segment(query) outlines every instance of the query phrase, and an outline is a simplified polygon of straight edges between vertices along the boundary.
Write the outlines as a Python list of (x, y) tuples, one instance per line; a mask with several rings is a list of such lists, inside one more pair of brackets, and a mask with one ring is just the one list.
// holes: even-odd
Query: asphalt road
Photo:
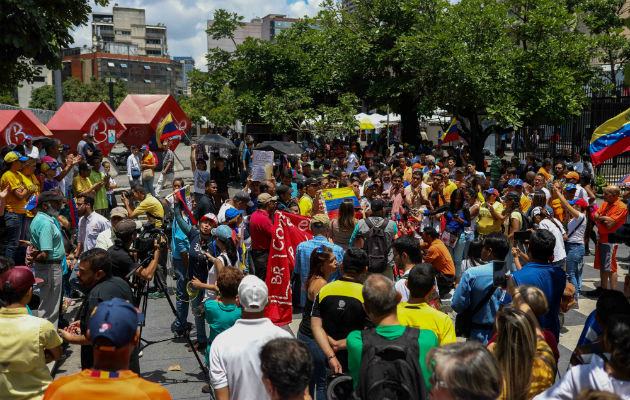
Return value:
[[(175, 318), (165, 298), (149, 300), (146, 318), (146, 326), (143, 331), (143, 338), (156, 343), (144, 348), (140, 361), (142, 377), (150, 381), (159, 383), (169, 391), (174, 399), (208, 399), (209, 395), (202, 393), (201, 388), (205, 383), (203, 375), (192, 353), (188, 351), (187, 343), (183, 338), (174, 339), (169, 327)], [(565, 322), (561, 332), (559, 347), (560, 353), (559, 370), (561, 375), (566, 372), (570, 355), (580, 335), (585, 319), (595, 307), (595, 300), (579, 297), (579, 309), (573, 309), (565, 314)], [(80, 368), (80, 351), (78, 346), (71, 346), (66, 352), (56, 376), (62, 376), (78, 372)], [(591, 290), (599, 281), (599, 272), (593, 269), (593, 256), (586, 256), (583, 274), (583, 290)], [(180, 145), (175, 153), (185, 165), (189, 165), (190, 148)], [(182, 170), (176, 166), (176, 176), (184, 178), (188, 182), (192, 182), (192, 173), (190, 169)], [(626, 264), (622, 264), (626, 269), (620, 267), (618, 289), (623, 291), (623, 280), (628, 273)], [(129, 186), (123, 171), (116, 179), (120, 188)], [(294, 315), (293, 322), (289, 325), (295, 334), (302, 315)], [(628, 257), (630, 252), (629, 247), (622, 246), (618, 253), (618, 257)], [(174, 280), (169, 276), (168, 281), (169, 287), (174, 288)], [(73, 304), (70, 309), (71, 313), (76, 311), (78, 304)], [(179, 367), (179, 370), (169, 370), (170, 367)], [(191, 313), (188, 320), (194, 323)], [(191, 338), (195, 339), (194, 328)], [(199, 356), (204, 360), (203, 354)], [(174, 302), (175, 297), (171, 296)]]

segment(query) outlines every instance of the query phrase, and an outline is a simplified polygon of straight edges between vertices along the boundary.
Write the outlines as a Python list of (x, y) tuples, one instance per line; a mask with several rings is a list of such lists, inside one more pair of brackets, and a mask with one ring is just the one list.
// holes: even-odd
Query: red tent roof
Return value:
[(146, 124), (151, 125), (155, 117), (159, 112), (171, 99), (174, 101), (173, 95), (128, 95), (120, 105), (116, 111), (116, 117), (124, 124)]
[(27, 135), (34, 136), (52, 136), (52, 132), (29, 110), (2, 110), (0, 113), (0, 132), (2, 133), (0, 142), (4, 142), (4, 144), (18, 144), (22, 142)]
[(47, 126), (51, 131), (59, 130), (68, 131), (73, 130), (82, 131), (99, 107), (104, 105), (113, 113), (105, 103), (100, 102), (65, 102), (59, 110), (54, 115), (48, 123)]

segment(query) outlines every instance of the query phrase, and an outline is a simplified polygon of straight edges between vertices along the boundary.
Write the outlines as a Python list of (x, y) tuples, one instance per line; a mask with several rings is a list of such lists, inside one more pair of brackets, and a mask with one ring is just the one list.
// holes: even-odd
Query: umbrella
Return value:
[(218, 148), (224, 148), (232, 150), (236, 149), (236, 147), (232, 141), (227, 138), (217, 134), (207, 134), (198, 139), (197, 143)]
[(374, 130), (375, 128), (371, 120), (367, 117), (360, 120), (360, 130)]
[(620, 180), (619, 179), (618, 185), (626, 185), (630, 186), (630, 174), (624, 178)]
[(298, 144), (289, 142), (281, 141), (263, 141), (254, 149), (259, 150), (275, 151), (273, 153), (283, 154), (287, 154), (291, 155), (296, 154), (302, 154), (304, 151), (302, 147)]

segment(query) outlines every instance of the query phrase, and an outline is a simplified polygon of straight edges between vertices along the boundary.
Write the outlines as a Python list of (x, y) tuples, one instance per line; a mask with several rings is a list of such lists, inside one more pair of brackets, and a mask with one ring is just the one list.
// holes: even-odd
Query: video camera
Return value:
[(134, 247), (137, 253), (139, 261), (151, 256), (156, 239), (163, 251), (168, 247), (167, 237), (165, 233), (161, 228), (157, 228), (154, 222), (148, 222), (143, 224), (141, 229), (138, 234), (134, 243)]

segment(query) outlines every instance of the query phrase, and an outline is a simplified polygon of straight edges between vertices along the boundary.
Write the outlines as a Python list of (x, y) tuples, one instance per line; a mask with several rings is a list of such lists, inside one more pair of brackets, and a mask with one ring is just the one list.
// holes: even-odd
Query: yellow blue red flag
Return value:
[(150, 143), (150, 148), (163, 148), (162, 142), (169, 138), (178, 138), (181, 136), (181, 132), (177, 126), (175, 122), (171, 113), (169, 113), (159, 124), (156, 130), (155, 134)]
[(353, 200), (354, 207), (359, 207), (360, 204), (354, 192), (354, 190), (350, 187), (326, 189), (325, 188), (322, 192), (329, 218), (332, 219), (337, 217), (340, 205), (343, 200), (348, 199)]
[(453, 118), (453, 119), (447, 130), (444, 132), (442, 134), (438, 139), (438, 145), (441, 145), (445, 143), (455, 141), (459, 139), (459, 131), (457, 123), (456, 118)]
[(630, 150), (630, 109), (629, 109), (610, 119), (595, 129), (591, 138), (589, 149), (592, 160), (593, 166), (597, 166), (605, 161), (618, 155), (626, 151)]

